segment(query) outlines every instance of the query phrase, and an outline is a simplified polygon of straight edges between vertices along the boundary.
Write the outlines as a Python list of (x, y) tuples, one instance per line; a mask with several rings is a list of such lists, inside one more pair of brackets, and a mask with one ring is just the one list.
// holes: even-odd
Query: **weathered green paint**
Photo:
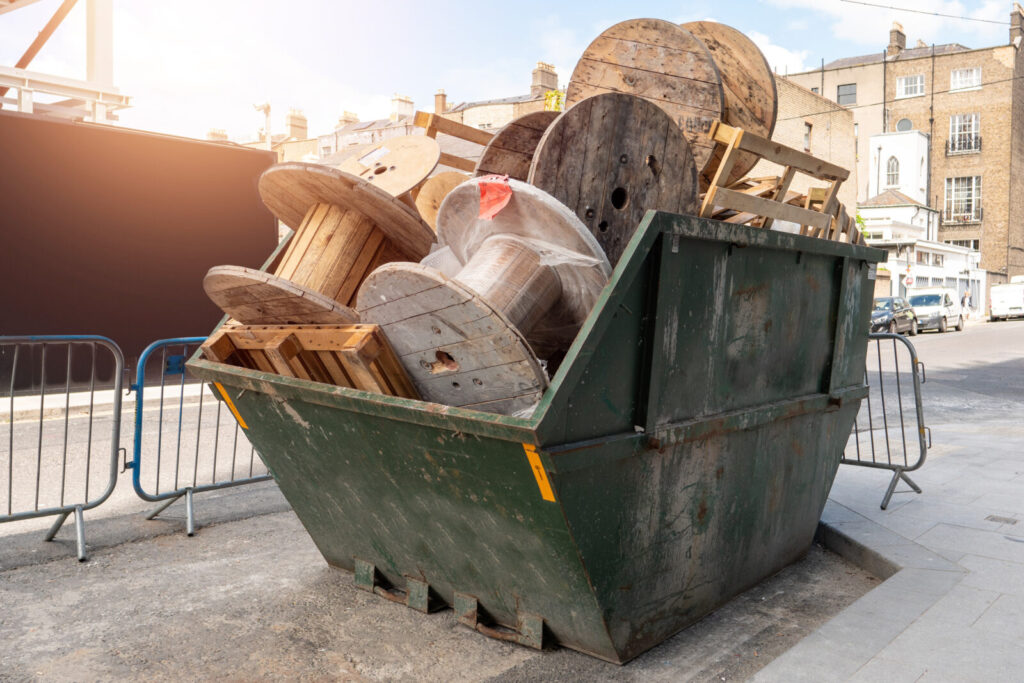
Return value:
[[(256, 446), (328, 563), (356, 572), (362, 587), (382, 592), (377, 582), (409, 591), (408, 604), (423, 608), (425, 594), (457, 608), (460, 621), (490, 635), (536, 646), (540, 635), (613, 662), (623, 662), (648, 649), (807, 551), (865, 387), (862, 376), (873, 285), (867, 272), (884, 254), (876, 250), (689, 217), (648, 212), (532, 419), (498, 416), (311, 383), (192, 359), (192, 372), (228, 386)], [(556, 501), (544, 501), (522, 444), (536, 445)], [(518, 633), (495, 632), (495, 623)]]

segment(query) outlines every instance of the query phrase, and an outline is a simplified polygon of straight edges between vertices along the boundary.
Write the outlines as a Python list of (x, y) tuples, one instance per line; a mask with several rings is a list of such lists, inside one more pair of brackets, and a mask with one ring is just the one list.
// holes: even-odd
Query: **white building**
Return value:
[(870, 163), (868, 190), (868, 197), (873, 198), (887, 190), (897, 190), (913, 200), (922, 204), (927, 203), (928, 181), (927, 161), (929, 152), (929, 140), (926, 134), (917, 130), (902, 131), (875, 135), (869, 139)]
[(889, 189), (871, 198), (858, 206), (858, 213), (862, 220), (865, 237), (869, 245), (886, 250), (889, 255), (887, 261), (879, 266), (875, 291), (877, 296), (906, 296), (908, 289), (943, 286), (955, 290), (960, 297), (968, 290), (972, 293), (972, 302), (975, 310), (985, 311), (986, 273), (979, 266), (980, 253), (974, 250), (937, 241), (939, 213), (897, 190)]

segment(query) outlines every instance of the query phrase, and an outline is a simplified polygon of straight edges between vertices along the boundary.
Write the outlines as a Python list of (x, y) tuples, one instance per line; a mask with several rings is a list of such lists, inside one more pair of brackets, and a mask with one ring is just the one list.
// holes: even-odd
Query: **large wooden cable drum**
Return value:
[[(509, 179), (510, 202), (491, 219), (480, 218), (480, 183), (489, 179), (473, 179), (455, 189), (443, 203), (438, 222), (439, 236), (463, 265), (453, 279), (422, 264), (390, 263), (370, 274), (360, 289), (356, 306), (363, 321), (380, 324), (424, 400), (505, 414), (515, 413), (536, 403), (548, 382), (528, 338), (536, 330), (557, 329), (556, 336), (569, 328), (574, 336), (609, 278), (610, 267), (599, 245), (579, 220), (555, 199), (528, 184)], [(566, 317), (557, 325), (548, 324), (552, 315)]]
[(491, 174), (504, 175), (517, 180), (526, 181), (534, 153), (544, 133), (560, 113), (555, 111), (539, 111), (526, 114), (511, 121), (494, 135), (483, 150), (475, 168), (474, 175), (478, 176)]
[(211, 270), (203, 284), (211, 300), (239, 322), (252, 325), (285, 323), (304, 324), (359, 321), (352, 307), (359, 284), (374, 269), (393, 260), (418, 260), (427, 254), (435, 235), (413, 210), (387, 192), (343, 171), (321, 165), (297, 163), (278, 164), (262, 174), (258, 188), (264, 202), (278, 218), (295, 230), (273, 275), (222, 265)]
[(590, 43), (574, 69), (566, 92), (566, 106), (571, 108), (587, 97), (608, 92), (629, 94), (641, 97), (661, 107), (688, 139), (698, 171), (704, 171), (712, 159), (713, 144), (709, 137), (711, 124), (722, 119), (724, 108), (724, 95), (721, 77), (714, 60), (702, 41), (683, 28), (671, 22), (655, 19), (632, 19), (612, 26)]
[[(711, 21), (699, 21), (682, 24), (683, 28), (701, 40), (713, 58), (721, 76), (724, 94), (723, 122), (768, 139), (772, 136), (777, 116), (778, 100), (774, 75), (762, 52), (746, 35), (727, 25)], [(738, 154), (727, 182), (732, 183), (744, 177), (757, 164), (758, 156), (746, 152)], [(716, 148), (716, 156), (707, 171), (717, 167), (723, 152)], [(707, 187), (711, 182), (713, 173), (703, 172), (702, 187)]]
[(647, 210), (653, 209), (682, 214), (696, 214), (699, 207), (697, 169), (687, 139), (663, 109), (645, 99), (621, 93), (604, 93), (582, 100), (560, 115), (547, 130), (538, 146), (531, 167), (529, 182), (558, 199), (577, 215), (596, 238), (614, 267)]

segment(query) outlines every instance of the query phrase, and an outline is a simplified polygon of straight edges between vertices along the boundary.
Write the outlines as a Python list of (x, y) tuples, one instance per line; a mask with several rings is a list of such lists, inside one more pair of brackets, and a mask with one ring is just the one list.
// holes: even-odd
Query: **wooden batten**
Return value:
[(290, 377), (407, 398), (420, 398), (378, 325), (351, 324), (332, 326), (294, 325), (282, 326), (223, 326), (202, 345), (202, 354), (209, 360)]

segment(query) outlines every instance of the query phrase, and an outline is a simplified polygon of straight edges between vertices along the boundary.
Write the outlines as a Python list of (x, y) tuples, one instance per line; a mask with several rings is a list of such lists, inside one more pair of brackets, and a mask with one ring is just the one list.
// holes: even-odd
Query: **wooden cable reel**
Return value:
[(464, 265), (453, 279), (421, 264), (393, 263), (380, 267), (369, 276), (360, 288), (356, 306), (364, 321), (380, 324), (424, 400), (508, 415), (536, 404), (547, 385), (547, 377), (527, 339), (554, 313), (567, 316), (560, 328), (569, 327), (576, 332), (593, 306), (611, 271), (599, 245), (579, 220), (559, 202), (535, 187), (510, 179), (511, 200), (492, 220), (480, 219), (480, 184), (488, 179), (474, 179), (459, 186), (446, 198), (439, 215), (439, 236)]
[(600, 243), (613, 266), (617, 263), (633, 233), (648, 209), (655, 209), (674, 213), (695, 215), (699, 208), (697, 171), (689, 144), (670, 116), (658, 106), (644, 99), (624, 94), (606, 93), (584, 99), (560, 115), (546, 131), (535, 153), (528, 181), (553, 196), (574, 211)]
[[(777, 115), (778, 101), (774, 74), (760, 50), (746, 35), (731, 27), (717, 22), (699, 21), (682, 24), (683, 28), (701, 40), (713, 58), (721, 77), (724, 95), (723, 123), (768, 139), (772, 137)], [(745, 177), (760, 159), (756, 155), (743, 152), (736, 157), (726, 184), (731, 184)], [(702, 172), (702, 188), (708, 188), (722, 157), (722, 148), (717, 146), (712, 161)]]
[(353, 306), (359, 283), (376, 267), (395, 260), (418, 260), (427, 254), (435, 238), (433, 230), (407, 205), (371, 183), (337, 169), (315, 164), (294, 162), (275, 165), (262, 174), (259, 184), (260, 197), (276, 216), (295, 231), (273, 275), (237, 266), (218, 266), (211, 269), (204, 280), (204, 289), (217, 306), (244, 325), (358, 323)]
[(440, 146), (434, 139), (420, 135), (406, 135), (387, 139), (344, 160), (337, 168), (362, 179), (399, 199), (411, 207), (416, 208), (414, 202), (417, 191), (437, 165), (441, 155)]
[(438, 210), (447, 194), (455, 187), (469, 179), (469, 175), (455, 171), (446, 171), (433, 176), (424, 181), (418, 189), (415, 200), (415, 205), (421, 216), (426, 223), (436, 230)]
[(479, 176), (492, 174), (505, 175), (516, 180), (527, 181), (531, 162), (536, 149), (544, 133), (560, 113), (556, 111), (539, 111), (526, 114), (515, 119), (502, 128), (490, 139), (477, 162), (474, 175)]
[(698, 171), (703, 172), (712, 159), (713, 144), (708, 135), (711, 125), (722, 118), (725, 98), (720, 74), (714, 60), (702, 41), (683, 28), (671, 22), (654, 19), (632, 19), (612, 26), (590, 43), (574, 69), (566, 93), (566, 106), (570, 109), (587, 97), (609, 92), (635, 95), (656, 104), (667, 113), (688, 140)]

